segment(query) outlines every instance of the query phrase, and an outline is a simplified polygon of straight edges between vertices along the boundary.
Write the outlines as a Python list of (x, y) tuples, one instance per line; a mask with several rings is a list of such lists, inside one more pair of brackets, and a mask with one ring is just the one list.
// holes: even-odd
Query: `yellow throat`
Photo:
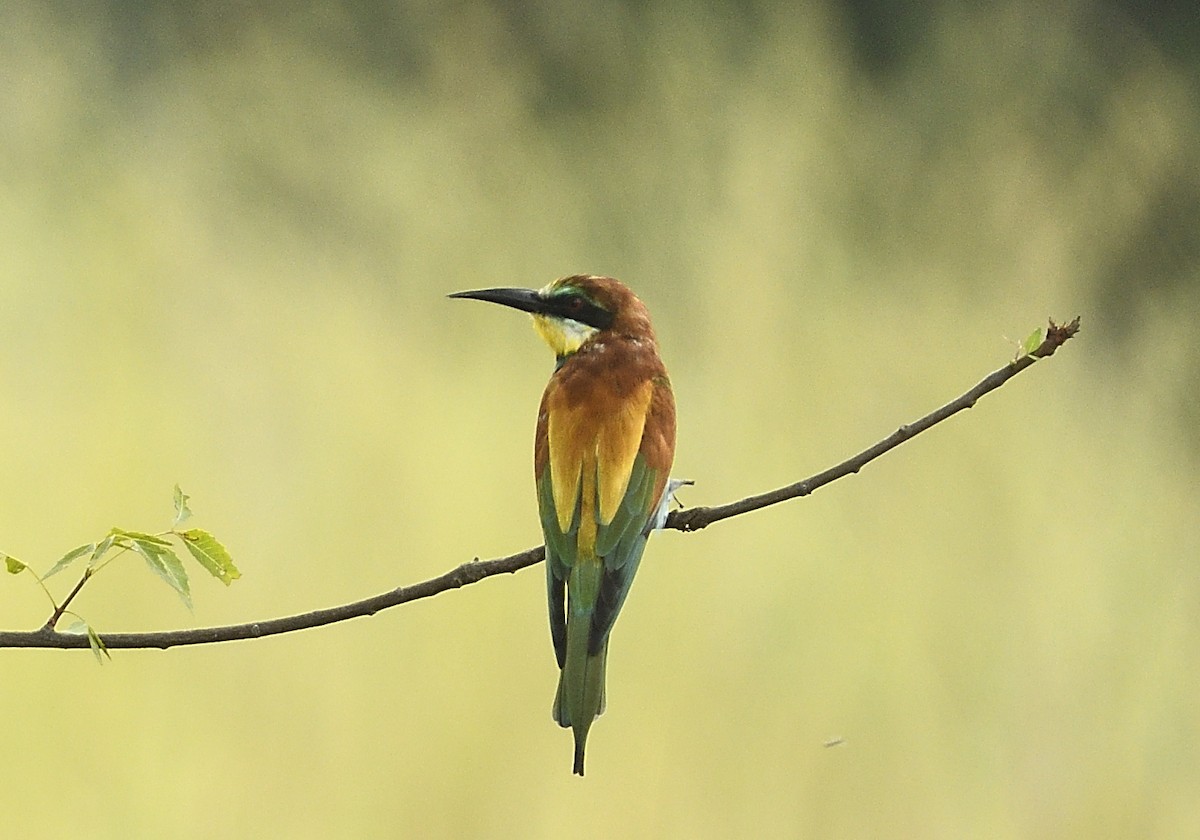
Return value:
[(559, 357), (569, 356), (575, 352), (592, 336), (598, 332), (595, 327), (570, 319), (540, 314), (534, 314), (533, 319), (535, 330)]

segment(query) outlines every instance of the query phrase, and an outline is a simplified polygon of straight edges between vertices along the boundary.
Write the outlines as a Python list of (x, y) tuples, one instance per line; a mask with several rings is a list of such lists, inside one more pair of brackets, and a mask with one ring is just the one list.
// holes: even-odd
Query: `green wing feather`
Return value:
[(561, 532), (554, 504), (550, 469), (548, 465), (537, 481), (539, 512), (545, 543), (548, 603), (552, 640), (559, 669), (564, 668), (566, 657), (566, 583), (576, 557), (576, 540), (579, 524), (578, 502), (571, 527), (567, 533)]
[[(640, 453), (634, 462), (626, 493), (611, 523), (597, 525), (596, 553), (603, 561), (594, 602), (573, 605), (592, 612), (588, 644), (589, 655), (596, 655), (606, 640), (627, 596), (646, 544), (645, 528), (658, 500), (651, 497), (659, 483), (658, 471), (649, 467)], [(570, 529), (564, 534), (559, 528), (551, 484), (550, 471), (548, 467), (538, 482), (539, 511), (546, 543), (547, 588), (552, 639), (560, 668), (565, 664), (567, 609), (566, 598), (567, 582), (578, 558), (576, 539), (581, 511), (577, 505)]]

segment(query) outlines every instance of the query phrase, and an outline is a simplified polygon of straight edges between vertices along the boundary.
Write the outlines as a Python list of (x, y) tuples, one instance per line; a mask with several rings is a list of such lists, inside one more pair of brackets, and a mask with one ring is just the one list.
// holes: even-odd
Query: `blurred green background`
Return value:
[[(543, 283), (575, 271), (614, 274), (635, 288), (653, 311), (681, 413), (676, 475), (696, 480), (684, 503), (717, 504), (793, 481), (839, 461), (971, 386), (1048, 317), (1084, 316), (1081, 336), (972, 410), (813, 496), (695, 533), (656, 535), (614, 639), (607, 715), (593, 728), (585, 780), (570, 776), (570, 737), (549, 718), (555, 677), (538, 568), (342, 625), (254, 642), (158, 652), (122, 651), (103, 669), (85, 652), (3, 650), (3, 826), (12, 837), (1186, 837), (1200, 834), (1200, 584), (1197, 573), (1200, 259), (1200, 64), (1195, 8), (1017, 0), (998, 4), (782, 3), (130, 4), (4, 4), (0, 34), (0, 548), (40, 568), (112, 527), (167, 528), (175, 482), (192, 495), (198, 523), (225, 541), (246, 576), (230, 589), (196, 576), (194, 616), (134, 559), (115, 564), (76, 603), (101, 631), (157, 629), (255, 620), (341, 603), (540, 543), (530, 467), (534, 410), (553, 361), (519, 314), (443, 298), (454, 289)], [(8, 578), (0, 589), (4, 629), (36, 628), (49, 610), (30, 578)]]

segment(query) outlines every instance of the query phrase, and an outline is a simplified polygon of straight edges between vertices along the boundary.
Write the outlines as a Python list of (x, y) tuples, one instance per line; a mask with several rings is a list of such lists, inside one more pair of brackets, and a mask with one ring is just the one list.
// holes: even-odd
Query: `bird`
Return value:
[(606, 662), (611, 631), (629, 592), (651, 531), (662, 526), (673, 484), (668, 478), (675, 452), (676, 418), (674, 397), (647, 308), (627, 286), (612, 277), (578, 274), (557, 279), (541, 289), (497, 288), (458, 292), (449, 297), (488, 301), (530, 313), (536, 331), (555, 353), (556, 365), (540, 401), (535, 432), (534, 473), (537, 501), (544, 542), (549, 623), (555, 656), (560, 673), (553, 708), (554, 720), (574, 736), (573, 773), (582, 776), (588, 731), (606, 706)]

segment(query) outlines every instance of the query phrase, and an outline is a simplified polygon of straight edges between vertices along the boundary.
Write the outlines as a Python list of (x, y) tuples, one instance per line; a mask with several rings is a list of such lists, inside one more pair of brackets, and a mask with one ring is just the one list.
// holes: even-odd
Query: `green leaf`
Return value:
[(67, 568), (73, 562), (86, 554), (94, 552), (97, 547), (95, 543), (91, 543), (77, 547), (60, 558), (42, 578), (44, 580)]
[(96, 545), (88, 562), (89, 568), (94, 567), (97, 563), (111, 548), (116, 541), (116, 537), (110, 533), (106, 538)]
[(6, 566), (7, 571), (12, 574), (18, 574), (27, 568), (26, 564), (16, 558), (4, 553), (0, 552), (0, 556), (3, 556)]
[(187, 574), (181, 561), (170, 547), (164, 547), (156, 542), (151, 542), (140, 539), (131, 539), (131, 548), (143, 557), (150, 568), (177, 592), (190, 611), (192, 604)]
[(90, 624), (86, 624), (86, 630), (90, 647), (98, 663), (103, 665), (103, 661), (101, 654), (111, 661), (112, 658), (104, 642), (100, 636)]
[(62, 632), (77, 635), (87, 634), (90, 649), (99, 664), (103, 664), (102, 654), (110, 660), (112, 657), (99, 634), (84, 620), (78, 619)]
[(130, 531), (114, 527), (110, 530), (110, 535), (119, 538), (125, 538), (137, 542), (151, 543), (167, 547), (171, 545), (168, 540), (158, 535), (150, 534), (144, 532)]
[(191, 529), (183, 532), (177, 532), (186, 547), (199, 564), (215, 577), (228, 586), (233, 580), (240, 578), (241, 574), (234, 564), (227, 550), (213, 535), (201, 529)]
[(179, 485), (177, 483), (174, 488), (174, 497), (175, 517), (173, 523), (173, 527), (177, 527), (192, 516), (192, 512), (187, 503), (191, 496), (183, 493)]
[(1025, 339), (1021, 346), (1022, 356), (1030, 356), (1034, 351), (1040, 347), (1043, 341), (1043, 334), (1042, 329), (1038, 328)]

